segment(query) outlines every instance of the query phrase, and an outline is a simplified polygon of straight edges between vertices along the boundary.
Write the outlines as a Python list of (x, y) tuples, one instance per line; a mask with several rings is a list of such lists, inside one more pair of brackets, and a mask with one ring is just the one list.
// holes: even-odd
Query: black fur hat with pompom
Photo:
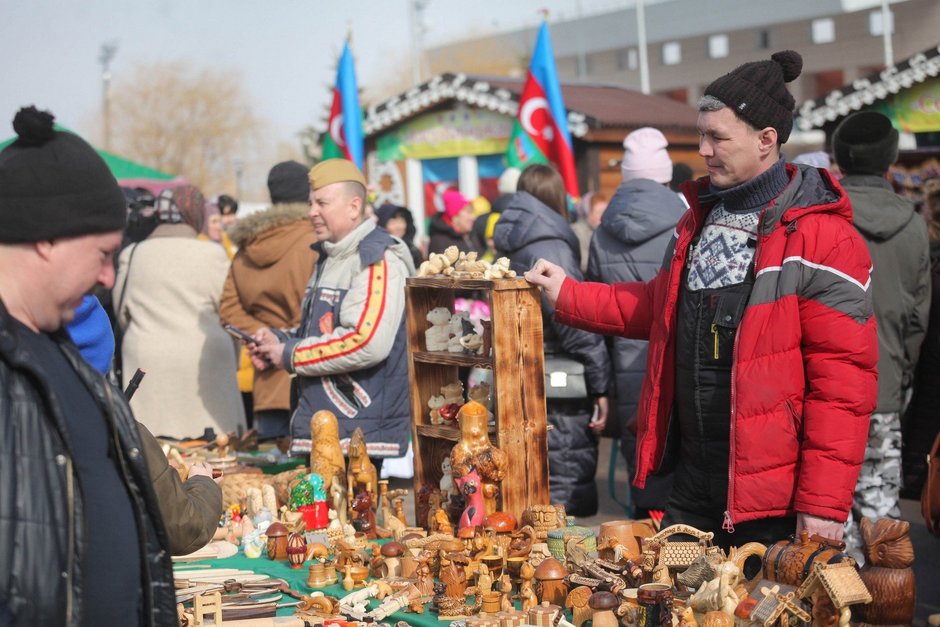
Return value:
[(56, 130), (53, 124), (54, 116), (32, 106), (20, 109), (12, 123), (18, 138), (0, 152), (0, 243), (21, 243), (122, 230), (126, 221), (126, 203), (119, 186), (102, 158), (88, 143), (73, 133)]
[(774, 53), (770, 60), (746, 63), (712, 82), (703, 94), (715, 97), (729, 107), (741, 118), (757, 129), (772, 127), (776, 130), (781, 144), (786, 142), (792, 129), (795, 101), (785, 85), (797, 78), (802, 70), (802, 57), (795, 51), (788, 50)]

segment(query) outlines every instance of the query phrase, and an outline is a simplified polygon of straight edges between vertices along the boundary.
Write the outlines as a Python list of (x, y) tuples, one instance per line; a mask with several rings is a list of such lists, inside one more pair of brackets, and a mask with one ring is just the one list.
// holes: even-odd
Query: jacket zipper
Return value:
[(732, 515), (733, 510), (734, 470), (734, 461), (735, 457), (734, 446), (735, 411), (736, 399), (735, 371), (737, 350), (741, 327), (739, 326), (733, 343), (732, 354), (730, 405), (729, 450), (727, 510), (724, 513), (724, 517), (722, 529), (730, 534), (734, 534), (734, 521)]
[(73, 470), (73, 461), (70, 454), (66, 458), (68, 517), (68, 553), (66, 583), (66, 624), (72, 624), (73, 614), (73, 595), (72, 580), (74, 564), (75, 538), (75, 527), (74, 522), (75, 518), (74, 497)]

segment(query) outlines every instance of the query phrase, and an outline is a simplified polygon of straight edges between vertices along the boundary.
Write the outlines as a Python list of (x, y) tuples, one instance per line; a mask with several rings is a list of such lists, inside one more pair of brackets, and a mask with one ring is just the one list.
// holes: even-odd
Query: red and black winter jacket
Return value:
[[(790, 181), (784, 191), (761, 212), (755, 256), (755, 283), (736, 336), (732, 369), (731, 430), (727, 523), (803, 513), (840, 521), (847, 519), (867, 439), (869, 417), (876, 405), (878, 348), (871, 299), (871, 263), (865, 244), (853, 226), (851, 207), (845, 192), (826, 170), (787, 165)], [(556, 307), (555, 320), (594, 332), (650, 340), (649, 353), (638, 413), (636, 486), (641, 487), (662, 462), (674, 400), (676, 317), (678, 295), (691, 241), (698, 235), (713, 204), (699, 204), (699, 196), (708, 193), (707, 177), (682, 186), (692, 206), (679, 222), (658, 275), (648, 283), (595, 284), (565, 280)]]

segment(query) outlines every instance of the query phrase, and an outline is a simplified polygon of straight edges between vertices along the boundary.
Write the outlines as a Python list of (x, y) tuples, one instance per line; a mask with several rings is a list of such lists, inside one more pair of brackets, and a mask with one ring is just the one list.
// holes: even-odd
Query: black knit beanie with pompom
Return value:
[(802, 57), (795, 51), (787, 50), (773, 54), (771, 60), (746, 63), (712, 82), (703, 94), (715, 97), (731, 109), (741, 118), (757, 129), (772, 127), (776, 130), (780, 144), (787, 142), (792, 128), (795, 100), (785, 86), (801, 74), (803, 64)]
[(24, 243), (97, 233), (123, 230), (126, 222), (126, 202), (118, 184), (103, 160), (89, 144), (73, 133), (55, 130), (52, 114), (25, 106), (16, 115), (12, 124), (18, 138), (0, 152), (0, 243)]

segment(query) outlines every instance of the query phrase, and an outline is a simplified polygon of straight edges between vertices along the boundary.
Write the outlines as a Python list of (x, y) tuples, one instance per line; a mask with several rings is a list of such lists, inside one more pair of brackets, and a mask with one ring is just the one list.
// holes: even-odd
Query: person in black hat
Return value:
[[(926, 223), (915, 210), (913, 202), (895, 193), (885, 174), (897, 158), (899, 134), (888, 117), (876, 111), (861, 111), (846, 117), (834, 131), (832, 145), (836, 163), (846, 176), (840, 182), (851, 200), (855, 226), (866, 242), (875, 268), (872, 279), (874, 308), (878, 332), (878, 402), (869, 427), (869, 442), (855, 492), (852, 517), (857, 522), (863, 516), (873, 520), (886, 517), (899, 518), (898, 502), (901, 483), (901, 413), (906, 389), (910, 387), (926, 330), (930, 304), (930, 254)], [(850, 521), (846, 530), (847, 549), (852, 550), (861, 547), (860, 529)]]
[[(285, 161), (273, 166), (268, 177), (268, 185), (272, 206), (238, 221), (229, 234), (238, 251), (232, 261), (225, 283), (220, 305), (221, 321), (253, 334), (263, 327), (292, 328), (300, 323), (301, 304), (309, 277), (316, 266), (318, 255), (311, 247), (318, 241), (307, 218), (309, 207), (309, 169), (296, 161)], [(250, 383), (252, 391), (246, 414), (253, 415), (253, 424), (261, 437), (287, 437), (291, 409), (290, 378), (283, 369), (251, 370), (249, 381), (243, 382), (239, 372), (239, 385), (245, 390), (244, 383)]]
[[(80, 137), (54, 129), (51, 115), (28, 106), (17, 113), (13, 125), (18, 138), (0, 153), (0, 388), (0, 529), (0, 625), (173, 625), (177, 624), (168, 528), (161, 515), (161, 489), (180, 490), (179, 476), (168, 466), (153, 437), (136, 423), (126, 402), (80, 355), (63, 326), (73, 319), (84, 295), (98, 285), (109, 289), (114, 281), (113, 253), (120, 247), (126, 216), (125, 198), (102, 158)], [(200, 477), (216, 490), (210, 478)]]
[(715, 543), (725, 547), (753, 540), (770, 543), (802, 530), (837, 539), (842, 536), (867, 439), (869, 417), (875, 407), (877, 343), (871, 305), (871, 261), (864, 243), (853, 227), (849, 199), (827, 170), (787, 164), (780, 152), (792, 129), (795, 102), (786, 85), (800, 75), (803, 60), (795, 51), (781, 51), (764, 60), (746, 63), (708, 84), (698, 106), (699, 151), (709, 175), (681, 187), (691, 207), (679, 221), (659, 271), (651, 281), (606, 285), (569, 281), (560, 269), (541, 260), (526, 275), (555, 305), (555, 319), (591, 331), (649, 340), (647, 367), (639, 403), (635, 486), (643, 488), (650, 473), (674, 467), (674, 484), (662, 525), (684, 523), (714, 534)]

